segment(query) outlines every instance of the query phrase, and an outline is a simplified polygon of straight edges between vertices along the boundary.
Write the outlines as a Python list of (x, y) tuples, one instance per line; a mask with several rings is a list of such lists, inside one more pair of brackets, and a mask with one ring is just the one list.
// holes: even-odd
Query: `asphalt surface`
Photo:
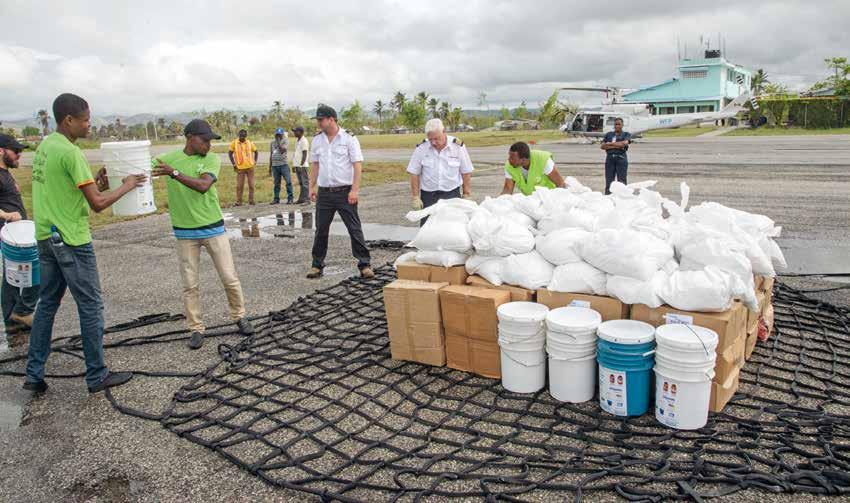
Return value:
[[(216, 454), (167, 432), (157, 423), (125, 416), (115, 411), (102, 395), (88, 395), (82, 379), (49, 379), (50, 392), (34, 400), (20, 388), (21, 378), (0, 377), (0, 502), (93, 501), (286, 501), (310, 499), (299, 493), (270, 487)], [(850, 272), (848, 246), (850, 178), (850, 137), (723, 138), (678, 140), (648, 140), (631, 146), (630, 180), (658, 179), (660, 191), (673, 196), (682, 180), (690, 184), (692, 204), (710, 200), (771, 216), (784, 230), (782, 243), (790, 257), (790, 270), (801, 272)], [(289, 209), (310, 213), (310, 207), (270, 206), (266, 204), (229, 210), (233, 252), (250, 314), (258, 315), (283, 308), (298, 297), (357, 273), (347, 237), (331, 237), (327, 275), (318, 281), (303, 278), (309, 265), (312, 234), (306, 214), (288, 216)], [(181, 313), (180, 283), (174, 246), (167, 214), (108, 226), (93, 234), (104, 294), (107, 325), (124, 322), (149, 313)], [(217, 357), (218, 342), (237, 343), (236, 335), (207, 341), (202, 350), (190, 351), (182, 343), (108, 350), (107, 361), (113, 369), (201, 371)], [(405, 182), (362, 190), (361, 219), (370, 224), (413, 226), (402, 218), (410, 203)], [(602, 184), (602, 155), (597, 145), (558, 143), (544, 147), (553, 151), (564, 175), (572, 175), (598, 190)], [(184, 380), (137, 378), (115, 392), (122, 402), (158, 414)], [(481, 167), (472, 180), (476, 199), (499, 193), (503, 172), (486, 166), (503, 160), (506, 147), (471, 149), (472, 160)], [(227, 323), (226, 299), (210, 260), (204, 254), (201, 271), (203, 312), (208, 325)], [(56, 317), (55, 338), (79, 333), (74, 301), (68, 296)], [(730, 497), (730, 501), (820, 501), (826, 498), (746, 492)], [(56, 353), (47, 364), (49, 373), (74, 373), (82, 371), (82, 362)], [(374, 226), (367, 228), (367, 239), (403, 238), (416, 230)], [(154, 334), (182, 328), (181, 321), (133, 330), (132, 335)], [(367, 159), (405, 160), (410, 152), (366, 151)], [(850, 299), (845, 290), (821, 294), (826, 301), (849, 306)], [(793, 279), (795, 285), (812, 289), (837, 284), (816, 279)], [(395, 252), (374, 250), (374, 265), (393, 259)], [(590, 495), (589, 501), (620, 501), (616, 496)], [(16, 346), (0, 357), (25, 353), (25, 346)], [(239, 222), (238, 218), (262, 217), (253, 230), (251, 221)], [(22, 364), (0, 365), (5, 370), (21, 370)], [(117, 334), (105, 337), (109, 342), (129, 335)]]

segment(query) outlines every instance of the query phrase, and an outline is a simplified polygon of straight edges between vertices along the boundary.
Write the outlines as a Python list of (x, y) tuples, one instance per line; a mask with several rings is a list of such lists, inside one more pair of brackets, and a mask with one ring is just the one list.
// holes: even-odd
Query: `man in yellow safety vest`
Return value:
[(553, 188), (558, 187), (565, 187), (565, 182), (556, 168), (550, 152), (538, 150), (531, 150), (526, 142), (516, 142), (509, 149), (508, 159), (505, 165), (505, 179), (502, 194), (512, 194), (516, 186), (525, 195), (531, 195), (537, 187)]

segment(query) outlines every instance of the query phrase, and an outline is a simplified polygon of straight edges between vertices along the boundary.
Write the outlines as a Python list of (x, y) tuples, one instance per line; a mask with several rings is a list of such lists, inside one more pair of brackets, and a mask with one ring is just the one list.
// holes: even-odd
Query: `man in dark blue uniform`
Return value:
[(615, 179), (623, 184), (627, 184), (627, 174), (628, 164), (627, 151), (631, 142), (631, 137), (630, 133), (622, 131), (623, 123), (621, 119), (617, 118), (614, 125), (614, 130), (605, 134), (601, 148), (606, 151), (605, 172), (605, 195), (610, 194), (610, 186)]

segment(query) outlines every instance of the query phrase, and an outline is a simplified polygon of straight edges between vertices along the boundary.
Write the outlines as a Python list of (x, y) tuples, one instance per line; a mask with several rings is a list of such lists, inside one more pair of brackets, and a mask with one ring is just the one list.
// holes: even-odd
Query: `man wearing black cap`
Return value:
[(254, 333), (253, 326), (245, 317), (243, 292), (235, 268), (215, 185), (219, 175), (221, 162), (218, 155), (207, 155), (211, 147), (210, 140), (222, 138), (213, 132), (206, 121), (196, 119), (189, 122), (184, 129), (186, 140), (184, 149), (167, 153), (154, 159), (154, 176), (169, 176), (166, 183), (170, 216), (175, 237), (183, 286), (183, 298), (186, 320), (191, 333), (188, 346), (192, 349), (199, 349), (203, 344), (205, 328), (202, 318), (199, 285), (200, 252), (202, 247), (206, 249), (214, 264), (227, 295), (230, 318), (235, 322), (241, 334), (246, 336)]
[(296, 138), (296, 145), (293, 154), (292, 162), (293, 170), (297, 174), (300, 189), (299, 192), (299, 197), (295, 204), (305, 204), (309, 202), (308, 188), (309, 180), (309, 165), (308, 163), (309, 143), (304, 134), (304, 128), (301, 126), (297, 126), (291, 130)]
[(370, 254), (366, 244), (357, 210), (363, 158), (359, 142), (353, 135), (338, 126), (336, 111), (328, 105), (319, 104), (315, 117), (320, 133), (314, 137), (311, 149), (310, 199), (316, 201), (316, 220), (317, 224), (312, 253), (313, 260), (311, 269), (307, 276), (312, 279), (322, 276), (328, 243), (328, 235), (331, 223), (337, 211), (340, 215), (350, 235), (353, 256), (358, 260), (358, 267), (363, 278), (374, 278), (374, 273), (370, 266)]
[[(0, 229), (8, 222), (13, 222), (27, 218), (19, 187), (12, 175), (10, 170), (18, 167), (19, 157), (23, 149), (29, 148), (8, 135), (0, 134)], [(23, 325), (28, 329), (32, 326), (33, 316), (38, 298), (38, 285), (21, 288), (12, 285), (6, 280), (4, 259), (1, 273), (3, 277), (0, 284), (0, 295), (2, 306), (3, 320), (9, 333)], [(11, 326), (17, 323), (17, 327)]]

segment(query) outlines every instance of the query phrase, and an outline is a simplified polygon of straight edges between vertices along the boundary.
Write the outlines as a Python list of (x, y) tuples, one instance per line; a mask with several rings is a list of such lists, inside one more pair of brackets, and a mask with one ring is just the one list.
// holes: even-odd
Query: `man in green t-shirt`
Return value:
[(241, 334), (246, 336), (255, 333), (252, 325), (245, 317), (243, 292), (234, 265), (215, 184), (219, 176), (221, 160), (217, 154), (207, 155), (211, 147), (210, 140), (222, 138), (213, 132), (206, 121), (196, 119), (189, 122), (183, 130), (187, 140), (184, 149), (164, 154), (154, 160), (153, 176), (167, 176), (167, 191), (170, 217), (177, 242), (180, 271), (183, 284), (183, 301), (188, 327), (191, 332), (189, 343), (191, 350), (202, 347), (205, 328), (201, 314), (199, 279), (200, 249), (205, 248), (212, 259), (227, 295), (231, 320), (235, 321)]
[(45, 364), (50, 352), (54, 318), (66, 290), (70, 290), (77, 305), (86, 370), (85, 379), (90, 393), (126, 383), (133, 375), (128, 372), (110, 372), (104, 362), (103, 336), (104, 326), (102, 294), (88, 220), (89, 209), (99, 212), (109, 207), (127, 193), (144, 184), (146, 175), (130, 175), (123, 179), (122, 185), (110, 192), (103, 168), (94, 177), (84, 156), (75, 141), (88, 135), (91, 115), (87, 102), (79, 96), (66, 93), (57, 97), (53, 104), (53, 113), (58, 129), (42, 141), (34, 155), (32, 175), (32, 196), (41, 272), (40, 296), (33, 321), (29, 345), (24, 388), (38, 393), (46, 391), (48, 387), (44, 380)]

